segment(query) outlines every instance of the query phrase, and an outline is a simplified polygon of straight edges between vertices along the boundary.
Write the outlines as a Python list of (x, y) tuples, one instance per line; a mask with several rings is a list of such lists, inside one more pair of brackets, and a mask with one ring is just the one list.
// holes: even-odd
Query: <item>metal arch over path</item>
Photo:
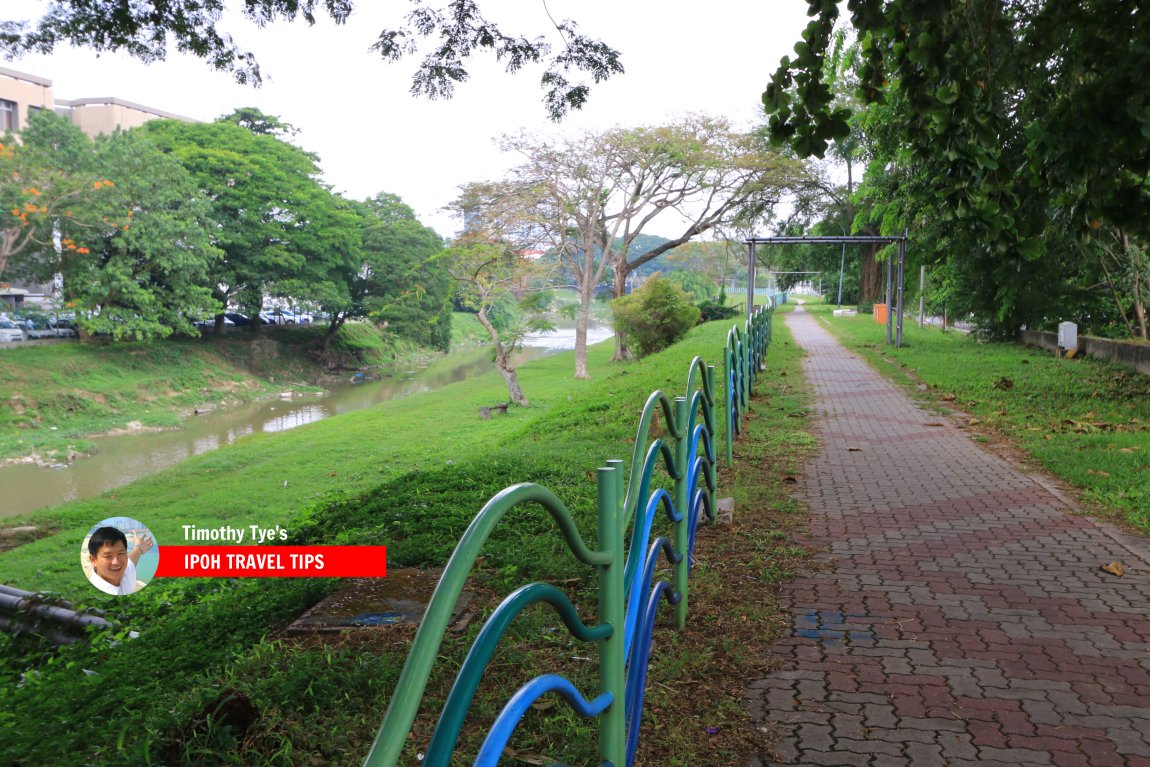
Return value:
[[(895, 268), (889, 258), (886, 265), (887, 344), (892, 345), (892, 329), (894, 346), (901, 347), (903, 323), (903, 305), (905, 274), (905, 263), (907, 235), (898, 236), (847, 235), (843, 236), (792, 236), (750, 237), (745, 240), (748, 247), (748, 283), (747, 308), (749, 321), (754, 302), (756, 245), (804, 245), (825, 244), (829, 245), (868, 244), (898, 244), (897, 275), (897, 286), (893, 286)], [(897, 308), (897, 327), (892, 327), (896, 313)], [(892, 304), (892, 289), (896, 292)]]

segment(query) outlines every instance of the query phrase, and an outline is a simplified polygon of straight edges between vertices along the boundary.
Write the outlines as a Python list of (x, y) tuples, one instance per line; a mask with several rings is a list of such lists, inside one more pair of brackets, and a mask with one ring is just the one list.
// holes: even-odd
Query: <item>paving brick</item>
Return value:
[(779, 738), (773, 759), (778, 764), (872, 764), (888, 767), (1028, 765), (1150, 767), (1150, 578), (1104, 578), (1096, 568), (1103, 558), (1121, 557), (1133, 575), (1150, 571), (1145, 541), (1121, 537), (1077, 511), (1045, 481), (1026, 474), (974, 444), (969, 435), (922, 408), (830, 337), (809, 315), (797, 311), (784, 317), (808, 355), (803, 365), (814, 390), (822, 453), (805, 467), (795, 495), (811, 510), (809, 528), (795, 536), (816, 550), (817, 568), (784, 585), (779, 598), (794, 614), (794, 633), (779, 640), (770, 651), (783, 667), (746, 688), (747, 713)]

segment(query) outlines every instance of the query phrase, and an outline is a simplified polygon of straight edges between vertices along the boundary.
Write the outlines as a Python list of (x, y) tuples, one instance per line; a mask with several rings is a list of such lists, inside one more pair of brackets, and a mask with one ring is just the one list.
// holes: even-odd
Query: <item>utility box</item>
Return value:
[(1063, 322), (1058, 325), (1057, 338), (1057, 344), (1061, 353), (1065, 354), (1069, 353), (1072, 356), (1077, 353), (1078, 347), (1077, 327), (1076, 323), (1070, 322)]

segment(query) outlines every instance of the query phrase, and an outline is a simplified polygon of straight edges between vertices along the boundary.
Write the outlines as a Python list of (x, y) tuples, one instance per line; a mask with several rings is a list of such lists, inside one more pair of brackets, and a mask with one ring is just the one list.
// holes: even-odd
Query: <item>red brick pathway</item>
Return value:
[[(782, 739), (752, 764), (897, 766), (1032, 765), (1150, 766), (1150, 551), (1144, 539), (1123, 535), (1088, 518), (1067, 514), (1072, 507), (1045, 485), (976, 446), (967, 434), (925, 411), (843, 347), (809, 315), (800, 311), (785, 317), (798, 342), (810, 353), (805, 366), (815, 392), (823, 450), (808, 467), (797, 491), (813, 513), (807, 542), (819, 549), (827, 568), (794, 579), (783, 591), (783, 604), (793, 614), (793, 631), (771, 648), (782, 668), (748, 687), (745, 704), (752, 716)], [(1127, 567), (1121, 578), (1100, 571), (1099, 566), (1117, 559)]]

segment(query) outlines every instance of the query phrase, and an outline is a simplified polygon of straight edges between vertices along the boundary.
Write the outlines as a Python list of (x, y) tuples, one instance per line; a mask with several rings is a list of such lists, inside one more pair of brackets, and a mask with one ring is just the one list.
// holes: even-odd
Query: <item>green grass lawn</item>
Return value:
[(956, 408), (969, 416), (965, 424), (973, 431), (989, 430), (1019, 447), (1049, 472), (1080, 489), (1083, 502), (1097, 513), (1129, 524), (1145, 533), (1150, 532), (1150, 378), (1118, 365), (1090, 358), (1060, 359), (1047, 351), (1011, 344), (982, 342), (966, 334), (919, 327), (909, 319), (904, 324), (904, 346), (899, 350), (885, 345), (885, 329), (867, 316), (831, 318), (830, 307), (814, 307), (810, 310), (850, 348), (860, 353), (880, 371), (903, 385), (915, 396), (946, 409)]

